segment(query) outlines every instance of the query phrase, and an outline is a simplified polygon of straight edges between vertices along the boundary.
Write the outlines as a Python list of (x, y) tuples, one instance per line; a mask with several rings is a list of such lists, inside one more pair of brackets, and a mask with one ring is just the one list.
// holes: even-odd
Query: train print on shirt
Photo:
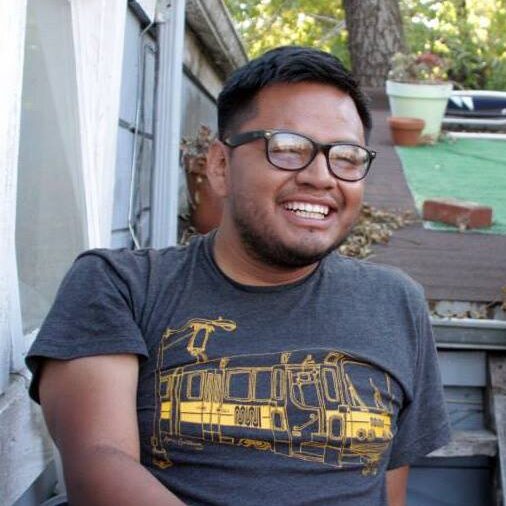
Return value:
[[(223, 336), (238, 329), (236, 322), (220, 318), (214, 319), (191, 319), (179, 329), (166, 329), (159, 344), (155, 390), (156, 408), (151, 441), (154, 464), (160, 468), (171, 467), (170, 444), (186, 445), (195, 450), (201, 450), (207, 442), (241, 446), (285, 457), (342, 468), (349, 466), (360, 467), (363, 475), (376, 474), (380, 458), (388, 448), (393, 438), (392, 420), (394, 415), (392, 380), (387, 373), (339, 350), (318, 348), (283, 351), (273, 353), (236, 355), (209, 359), (206, 352), (207, 342), (215, 332)], [(177, 343), (186, 343), (186, 350), (196, 361), (177, 367), (165, 367), (165, 356)]]

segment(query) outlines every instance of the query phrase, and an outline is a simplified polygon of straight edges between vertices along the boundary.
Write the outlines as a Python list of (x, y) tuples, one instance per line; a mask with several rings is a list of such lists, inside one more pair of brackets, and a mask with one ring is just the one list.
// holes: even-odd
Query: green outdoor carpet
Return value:
[[(492, 207), (493, 211), (491, 228), (471, 229), (472, 232), (494, 233), (506, 235), (506, 141), (500, 140), (459, 139), (455, 140), (445, 140), (434, 145), (411, 147), (397, 147), (397, 152), (401, 160), (406, 177), (417, 207), (421, 211), (424, 200), (431, 198), (451, 197), (462, 200), (475, 202)], [(459, 231), (456, 227), (434, 222), (423, 222), (427, 228), (449, 231)]]

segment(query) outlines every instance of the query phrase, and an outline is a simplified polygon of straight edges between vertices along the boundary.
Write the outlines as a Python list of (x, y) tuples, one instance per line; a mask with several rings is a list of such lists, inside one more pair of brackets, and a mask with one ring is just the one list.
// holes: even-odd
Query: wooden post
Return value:
[(490, 353), (488, 362), (489, 372), (489, 390), (490, 412), (492, 427), (496, 431), (498, 448), (497, 468), (498, 474), (498, 483), (497, 504), (501, 506), (506, 506), (506, 354), (502, 353)]

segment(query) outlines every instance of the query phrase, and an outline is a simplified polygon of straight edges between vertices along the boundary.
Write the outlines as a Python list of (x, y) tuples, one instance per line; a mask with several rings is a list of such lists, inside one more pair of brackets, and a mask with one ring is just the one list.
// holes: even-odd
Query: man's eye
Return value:
[(292, 145), (282, 145), (274, 146), (273, 151), (278, 152), (299, 153), (305, 152), (306, 150), (304, 146), (300, 145), (296, 145), (290, 144)]
[(354, 165), (357, 165), (362, 163), (358, 157), (352, 155), (340, 154), (339, 155), (335, 155), (330, 157), (331, 162), (338, 163), (346, 163)]
[(330, 158), (331, 162), (340, 163), (348, 163), (354, 165), (363, 165), (366, 161), (366, 155), (357, 149), (349, 148), (338, 148), (340, 149), (335, 149), (330, 152)]

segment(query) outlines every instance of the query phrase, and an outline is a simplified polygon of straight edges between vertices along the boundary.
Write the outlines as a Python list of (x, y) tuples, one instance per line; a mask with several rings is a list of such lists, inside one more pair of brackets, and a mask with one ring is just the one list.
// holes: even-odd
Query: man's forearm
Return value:
[(167, 489), (150, 473), (138, 462), (126, 454), (113, 448), (96, 446), (83, 451), (75, 452), (70, 456), (64, 457), (64, 470), (69, 502), (73, 506), (109, 506), (119, 504), (123, 506), (181, 506), (185, 504)]
[(387, 471), (386, 478), (388, 501), (389, 506), (406, 506), (407, 488), (410, 467), (407, 465), (402, 467)]

